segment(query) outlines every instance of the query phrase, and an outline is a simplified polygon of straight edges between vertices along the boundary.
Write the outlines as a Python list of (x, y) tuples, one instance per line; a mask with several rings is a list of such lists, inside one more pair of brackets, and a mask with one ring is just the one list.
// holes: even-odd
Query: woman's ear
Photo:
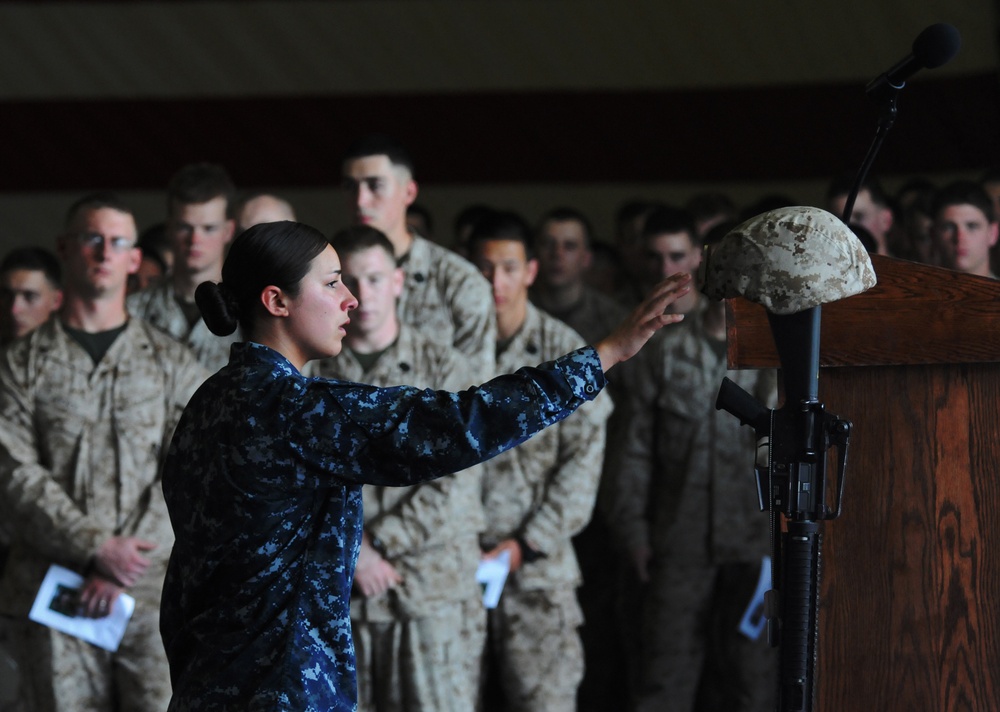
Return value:
[(281, 289), (273, 285), (269, 285), (262, 290), (260, 297), (261, 302), (267, 312), (276, 317), (284, 317), (289, 315), (286, 296)]

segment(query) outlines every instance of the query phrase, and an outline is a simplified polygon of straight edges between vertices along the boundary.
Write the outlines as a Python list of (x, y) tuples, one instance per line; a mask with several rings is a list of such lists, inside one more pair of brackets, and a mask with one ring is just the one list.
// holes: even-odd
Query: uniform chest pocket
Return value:
[(665, 473), (683, 473), (687, 467), (706, 417), (705, 389), (701, 385), (703, 378), (696, 368), (679, 366), (672, 369), (667, 385), (658, 396), (656, 404), (655, 446)]
[(99, 404), (96, 399), (79, 395), (69, 391), (52, 390), (37, 398), (35, 403), (34, 424), (39, 450), (39, 461), (52, 470), (62, 470), (66, 461), (73, 457), (79, 447), (79, 443), (91, 429), (98, 416)]
[(672, 419), (688, 421), (704, 417), (706, 392), (703, 372), (693, 364), (682, 362), (673, 364), (668, 373), (665, 385), (657, 397), (657, 408)]
[(148, 453), (154, 460), (158, 458), (162, 444), (166, 419), (166, 409), (165, 384), (159, 374), (147, 373), (139, 377), (117, 378), (111, 388), (112, 412), (106, 415), (113, 424), (115, 437), (124, 448), (132, 451), (131, 456), (140, 461)]

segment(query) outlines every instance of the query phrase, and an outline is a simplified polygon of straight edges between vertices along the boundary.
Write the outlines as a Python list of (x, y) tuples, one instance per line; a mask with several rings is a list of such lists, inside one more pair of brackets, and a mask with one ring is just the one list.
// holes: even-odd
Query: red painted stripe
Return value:
[[(178, 166), (197, 159), (225, 163), (240, 186), (325, 186), (338, 181), (338, 158), (346, 143), (364, 131), (383, 131), (397, 136), (411, 148), (417, 162), (418, 178), (426, 183), (449, 183), (746, 181), (823, 178), (858, 166), (874, 135), (877, 113), (859, 84), (774, 87), (700, 91), (503, 93), (177, 100), (0, 102), (0, 191), (76, 190), (110, 186), (122, 189), (160, 189)], [(974, 170), (1000, 163), (1000, 83), (996, 74), (917, 81), (900, 93), (898, 119), (873, 170), (881, 175)]]

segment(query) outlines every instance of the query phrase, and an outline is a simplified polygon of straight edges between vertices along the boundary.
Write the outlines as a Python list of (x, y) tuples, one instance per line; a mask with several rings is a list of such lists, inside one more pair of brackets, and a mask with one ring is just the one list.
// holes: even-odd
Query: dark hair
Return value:
[(726, 220), (714, 226), (707, 231), (702, 240), (704, 246), (714, 245), (722, 241), (725, 236), (734, 229), (739, 226), (739, 222), (735, 220)]
[(395, 263), (395, 253), (392, 243), (382, 231), (370, 225), (354, 225), (338, 231), (328, 240), (341, 257), (349, 255), (375, 247), (383, 249)]
[(470, 252), (474, 251), (478, 242), (493, 240), (510, 240), (520, 242), (524, 246), (526, 257), (530, 260), (534, 258), (534, 253), (532, 245), (532, 233), (526, 221), (519, 215), (511, 211), (493, 211), (483, 216), (473, 226), (469, 239)]
[(545, 213), (539, 221), (536, 235), (540, 237), (542, 231), (547, 222), (568, 222), (570, 221), (579, 223), (583, 227), (585, 245), (588, 249), (592, 247), (593, 241), (593, 230), (590, 222), (583, 213), (573, 208), (567, 207), (557, 207)]
[(473, 204), (465, 207), (457, 214), (453, 222), (453, 235), (457, 238), (461, 237), (462, 232), (467, 229), (470, 231), (481, 218), (493, 212), (494, 208), (484, 204)]
[[(434, 230), (434, 221), (431, 212), (425, 205), (417, 203), (411, 203), (406, 209), (406, 215), (416, 215), (422, 218), (426, 227), (428, 234), (433, 234)], [(428, 237), (428, 235), (423, 235), (423, 237)]]
[(171, 241), (166, 229), (166, 223), (161, 221), (145, 228), (140, 234), (136, 245), (142, 250), (144, 256), (151, 256), (162, 265), (164, 274), (168, 272), (167, 264), (165, 255), (171, 251)]
[(781, 194), (767, 194), (760, 198), (754, 203), (744, 208), (737, 219), (741, 223), (752, 218), (769, 211), (785, 207), (795, 206), (799, 204), (795, 199), (787, 195)]
[[(868, 175), (859, 187), (859, 192), (867, 190), (873, 203), (886, 208), (893, 208), (893, 203), (877, 178)], [(857, 176), (847, 173), (836, 176), (829, 184), (826, 195), (827, 201), (842, 195), (849, 195), (853, 188)]]
[(134, 211), (115, 193), (110, 191), (100, 191), (87, 194), (73, 202), (67, 211), (65, 217), (65, 228), (70, 228), (80, 213), (87, 211), (91, 211), (108, 208), (132, 216)]
[(991, 223), (996, 221), (992, 202), (987, 194), (980, 184), (969, 180), (960, 180), (949, 184), (940, 189), (934, 196), (932, 204), (932, 217), (936, 220), (943, 209), (950, 206), (967, 204), (976, 207), (986, 216), (987, 220)]
[(61, 269), (58, 261), (54, 254), (44, 248), (31, 246), (16, 248), (5, 255), (0, 264), (0, 275), (16, 270), (41, 271), (51, 286), (58, 289), (61, 285)]
[(414, 164), (410, 155), (403, 146), (396, 139), (384, 134), (373, 133), (361, 137), (352, 142), (342, 156), (342, 163), (352, 160), (374, 156), (386, 155), (392, 165), (405, 167), (412, 177), (414, 173)]
[(224, 167), (217, 164), (202, 162), (187, 165), (178, 170), (170, 179), (167, 190), (167, 208), (169, 214), (175, 205), (185, 205), (205, 203), (218, 197), (223, 197), (226, 202), (226, 215), (230, 218), (236, 192), (235, 185)]
[(698, 246), (697, 234), (692, 214), (686, 210), (670, 206), (660, 206), (648, 214), (640, 237), (643, 241), (663, 234), (686, 233), (689, 237), (693, 246)]
[(847, 226), (855, 235), (868, 253), (877, 253), (878, 247), (877, 243), (872, 233), (862, 225), (857, 223), (851, 223)]
[(288, 221), (264, 223), (249, 228), (233, 241), (223, 266), (221, 283), (203, 282), (196, 290), (195, 299), (207, 326), (214, 333), (221, 336), (232, 334), (239, 324), (245, 338), (249, 337), (253, 327), (259, 297), (264, 288), (270, 285), (276, 286), (292, 297), (298, 296), (300, 281), (309, 270), (311, 262), (330, 244), (321, 232), (307, 225)]

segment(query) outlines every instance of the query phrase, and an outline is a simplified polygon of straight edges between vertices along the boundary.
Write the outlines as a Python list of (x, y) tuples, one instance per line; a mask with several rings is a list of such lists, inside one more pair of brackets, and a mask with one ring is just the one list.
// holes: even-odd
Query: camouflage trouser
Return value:
[(353, 636), (356, 650), (359, 711), (430, 710), (469, 712), (475, 709), (482, 655), (486, 636), (486, 614), (479, 599), (446, 606), (434, 617), (392, 622), (352, 622)]
[(774, 708), (777, 683), (777, 651), (767, 645), (765, 634), (753, 642), (738, 631), (739, 623), (755, 591), (760, 564), (729, 564), (720, 566), (682, 565), (659, 562), (653, 568), (644, 598), (642, 651), (644, 660), (638, 710), (642, 712), (710, 710), (724, 709), (728, 712), (771, 712)]
[[(508, 589), (503, 592), (498, 607), (489, 612), (490, 661), (496, 668), (489, 673), (495, 675), (506, 701), (504, 709), (513, 712), (575, 712), (577, 690), (584, 672), (582, 645), (577, 630), (584, 620), (573, 588), (552, 590), (520, 591)], [(486, 700), (486, 708), (496, 707)]]
[(169, 671), (158, 629), (158, 610), (141, 612), (137, 606), (118, 651), (111, 653), (81, 640), (28, 620), (3, 619), (2, 624), (7, 630), (7, 648), (18, 669), (18, 704), (3, 711), (36, 712), (163, 712), (167, 707), (170, 697)]

